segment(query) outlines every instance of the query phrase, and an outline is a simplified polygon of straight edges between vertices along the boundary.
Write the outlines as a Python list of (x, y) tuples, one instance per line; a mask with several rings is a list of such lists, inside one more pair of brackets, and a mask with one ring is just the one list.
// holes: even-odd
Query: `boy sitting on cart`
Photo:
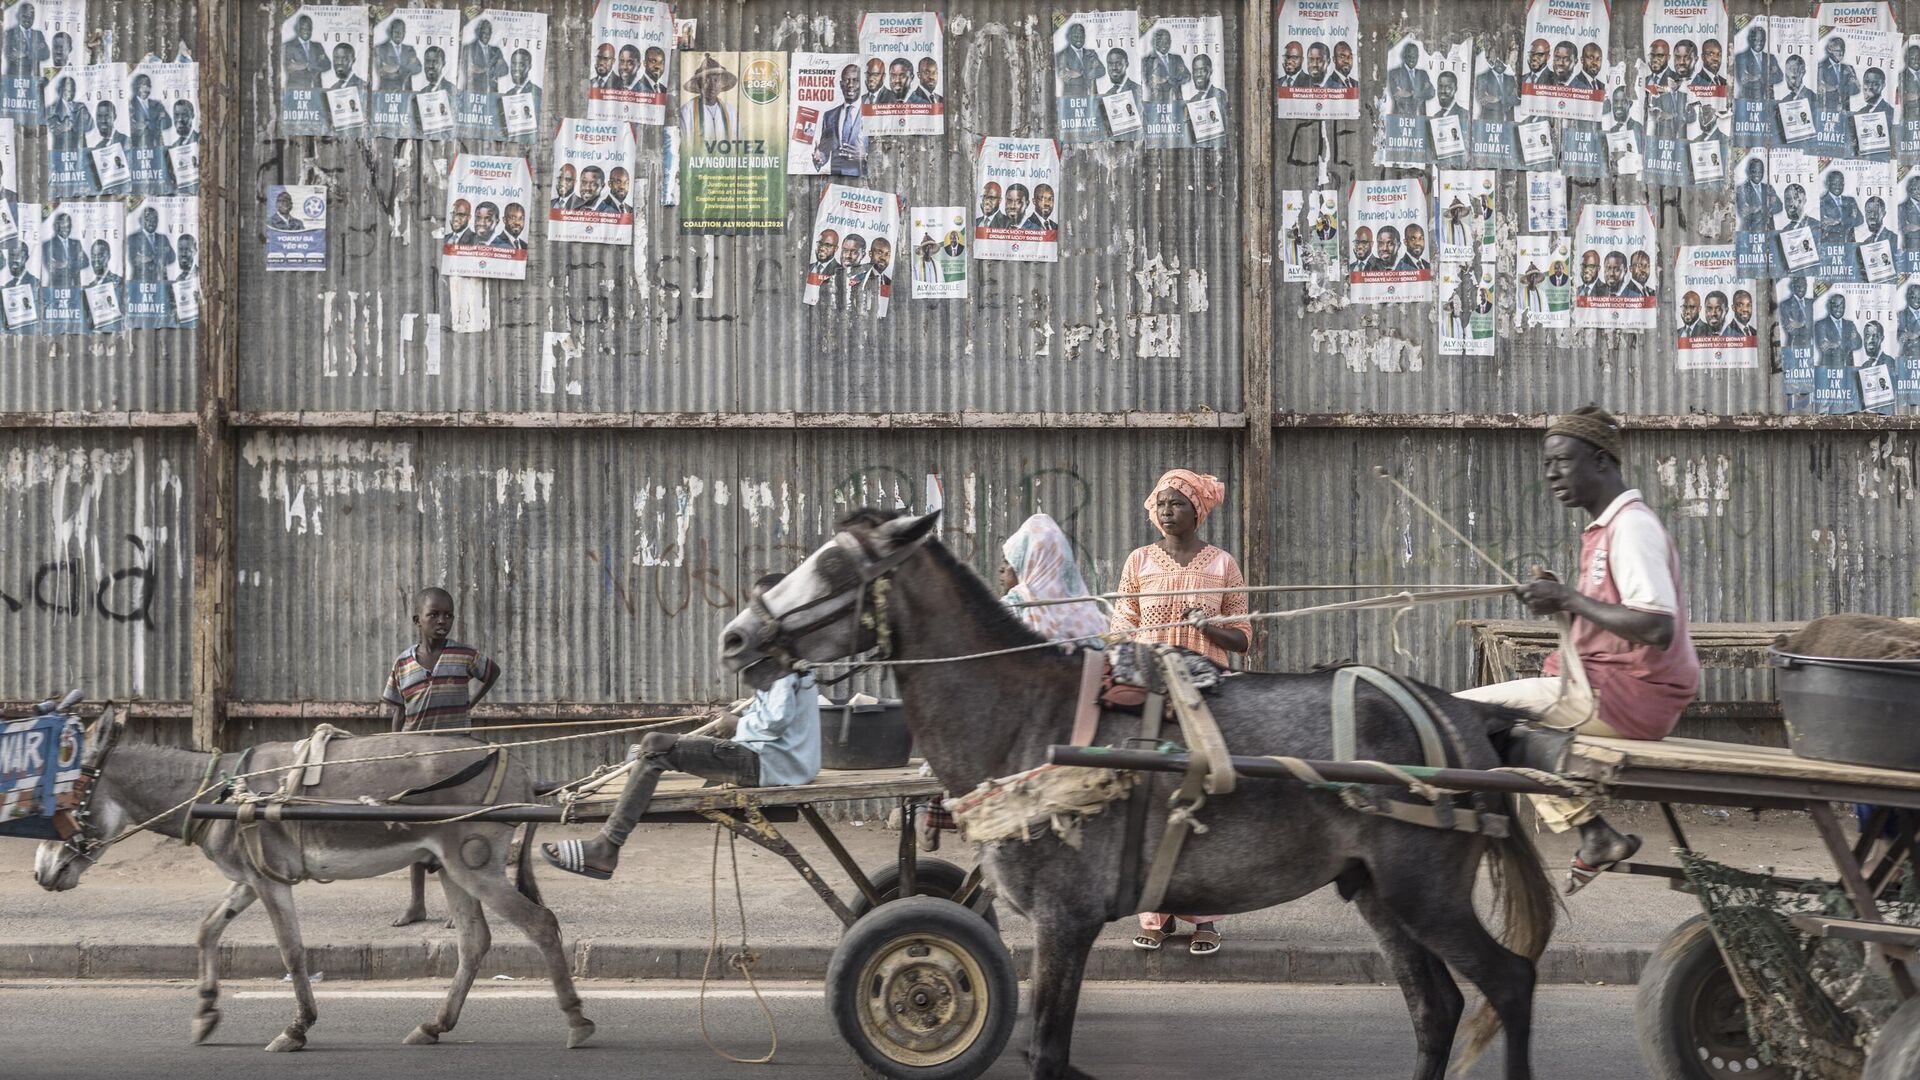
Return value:
[[(545, 858), (559, 869), (600, 880), (610, 879), (618, 863), (623, 844), (648, 807), (662, 772), (673, 770), (745, 788), (807, 784), (820, 769), (820, 722), (816, 682), (810, 674), (793, 672), (753, 696), (741, 714), (723, 713), (712, 723), (688, 735), (649, 732), (631, 751), (635, 764), (608, 821), (593, 839), (543, 844)], [(753, 588), (757, 596), (780, 582), (781, 574), (759, 578)]]

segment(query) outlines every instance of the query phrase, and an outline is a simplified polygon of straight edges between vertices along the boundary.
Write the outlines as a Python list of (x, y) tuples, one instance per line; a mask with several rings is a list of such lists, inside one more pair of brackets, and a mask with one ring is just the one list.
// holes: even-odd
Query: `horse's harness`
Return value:
[[(833, 540), (854, 566), (853, 580), (848, 586), (778, 612), (771, 608), (764, 593), (752, 597), (748, 607), (773, 632), (764, 662), (782, 663), (791, 671), (803, 661), (782, 640), (797, 642), (833, 624), (851, 606), (856, 624), (873, 630), (877, 642), (871, 660), (887, 660), (894, 654), (886, 610), (887, 576), (924, 547), (932, 535), (931, 530), (883, 556), (875, 553), (849, 531), (840, 531)], [(833, 685), (864, 669), (858, 665), (835, 680), (822, 680), (820, 685)]]
[(52, 823), (63, 846), (73, 857), (93, 862), (112, 841), (92, 838), (89, 834), (93, 819), (93, 802), (98, 792), (99, 780), (108, 758), (124, 729), (125, 711), (109, 716), (113, 709), (110, 703), (97, 723), (95, 735), (87, 741), (99, 740), (96, 746), (85, 747), (78, 776), (73, 785), (74, 804), (71, 810), (56, 811)]

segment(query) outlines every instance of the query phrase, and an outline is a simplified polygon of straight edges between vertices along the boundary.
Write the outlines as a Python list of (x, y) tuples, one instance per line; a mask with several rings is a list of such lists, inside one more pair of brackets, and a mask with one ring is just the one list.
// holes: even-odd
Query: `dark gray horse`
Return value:
[[(447, 998), (435, 1018), (419, 1025), (404, 1041), (428, 1045), (455, 1025), (491, 940), (483, 905), (510, 920), (540, 948), (569, 1027), (568, 1046), (580, 1046), (595, 1030), (583, 1014), (554, 914), (539, 902), (524, 843), (517, 862), (517, 881), (508, 880), (513, 825), (472, 821), (390, 827), (377, 823), (263, 823), (253, 852), (235, 821), (201, 822), (193, 843), (234, 883), (226, 896), (203, 920), (198, 934), (199, 1002), (193, 1025), (194, 1042), (204, 1041), (218, 1024), (219, 940), (228, 923), (258, 899), (266, 909), (297, 1000), (297, 1017), (266, 1049), (274, 1051), (300, 1050), (317, 1015), (290, 886), (297, 881), (368, 878), (435, 860), (459, 937), (457, 969)], [(210, 767), (208, 754), (135, 744), (111, 751), (91, 796), (91, 816), (78, 843), (43, 843), (36, 857), (35, 880), (53, 892), (74, 888), (107, 840), (188, 800), (215, 772), (238, 773), (240, 754), (224, 754)], [(301, 796), (352, 801), (364, 795), (390, 796), (455, 778), (491, 747), (466, 736), (382, 735), (333, 742), (317, 786), (300, 788)], [(493, 777), (483, 770), (460, 783), (406, 800), (415, 805), (483, 803)], [(532, 802), (533, 785), (520, 763), (508, 758), (496, 798), (503, 803)], [(255, 746), (245, 771), (285, 768), (294, 763), (296, 742)], [(190, 825), (181, 810), (146, 825), (151, 832), (179, 838)], [(346, 764), (344, 759), (386, 757), (412, 751), (448, 750), (464, 745), (475, 751), (359, 764)], [(254, 791), (273, 791), (277, 781), (271, 776), (248, 781)], [(108, 743), (89, 737), (89, 748)]]
[[(1407, 1000), (1418, 1040), (1415, 1080), (1442, 1080), (1465, 1003), (1448, 967), (1472, 981), (1488, 1002), (1470, 1023), (1466, 1055), (1475, 1055), (1504, 1025), (1507, 1080), (1527, 1079), (1535, 965), (1553, 928), (1554, 900), (1536, 853), (1520, 829), (1504, 840), (1427, 829), (1350, 811), (1336, 795), (1289, 782), (1250, 782), (1209, 802), (1198, 816), (1209, 830), (1189, 839), (1160, 910), (1237, 913), (1283, 904), (1332, 883), (1354, 902), (1375, 933)], [(885, 637), (894, 660), (927, 660), (1017, 647), (1040, 640), (1004, 610), (979, 578), (930, 537), (937, 519), (858, 510), (841, 523), (841, 532), (726, 628), (721, 646), (728, 665), (762, 687), (798, 661), (826, 662), (863, 654)], [(1055, 650), (1034, 650), (989, 659), (893, 668), (917, 745), (943, 783), (954, 793), (1043, 764), (1046, 745), (1069, 741), (1081, 663)], [(1079, 849), (1048, 836), (984, 845), (983, 863), (997, 895), (1015, 904), (1035, 924), (1030, 1065), (1034, 1080), (1085, 1076), (1069, 1064), (1071, 1032), (1087, 955), (1109, 915), (1107, 901), (1120, 870), (1125, 814), (1109, 812), (1085, 818)], [(1249, 675), (1229, 680), (1209, 704), (1234, 753), (1331, 758), (1330, 675)], [(1355, 712), (1361, 757), (1417, 763), (1420, 748), (1407, 720), (1384, 695), (1364, 687)], [(1488, 768), (1501, 764), (1488, 736), (1512, 727), (1521, 714), (1468, 702), (1428, 688), (1466, 744), (1463, 767)], [(1471, 899), (1478, 866), (1489, 853), (1505, 934), (1504, 944), (1483, 927)], [(1176, 777), (1156, 773), (1147, 847), (1160, 836)], [(1095, 743), (1115, 743), (1134, 734), (1137, 717), (1108, 716)]]

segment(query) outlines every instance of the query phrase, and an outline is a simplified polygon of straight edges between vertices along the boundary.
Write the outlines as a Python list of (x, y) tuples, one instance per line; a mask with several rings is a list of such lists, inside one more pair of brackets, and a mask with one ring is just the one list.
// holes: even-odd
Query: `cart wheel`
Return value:
[(1869, 1049), (1862, 1080), (1905, 1080), (1920, 1075), (1920, 997), (1907, 1001), (1888, 1018)]
[(1789, 1080), (1788, 1069), (1763, 1063), (1748, 1034), (1745, 1004), (1703, 916), (1696, 916), (1683, 923), (1661, 945), (1639, 977), (1636, 1004), (1636, 1023), (1644, 1062), (1656, 1080), (1720, 1080), (1737, 1076), (1747, 1080)]
[[(968, 871), (950, 862), (936, 858), (918, 857), (916, 864), (916, 895), (952, 899), (959, 891), (968, 876)], [(900, 899), (900, 865), (896, 859), (867, 876), (884, 903)], [(874, 908), (863, 893), (858, 893), (849, 906), (856, 918), (862, 917)], [(993, 901), (988, 898), (984, 910), (977, 912), (998, 931), (999, 925)]]
[(973, 911), (943, 899), (915, 896), (884, 903), (850, 927), (831, 957), (827, 975), (828, 1007), (841, 1036), (867, 1070), (889, 1080), (970, 1080), (983, 1074), (999, 1057), (1015, 1023), (1018, 1003), (1013, 961), (995, 929)]

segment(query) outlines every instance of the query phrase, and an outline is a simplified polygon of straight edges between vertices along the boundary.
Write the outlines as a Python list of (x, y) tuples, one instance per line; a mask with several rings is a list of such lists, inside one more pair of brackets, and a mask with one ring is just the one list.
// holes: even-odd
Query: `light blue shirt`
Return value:
[(791, 674), (777, 681), (770, 689), (756, 692), (745, 713), (740, 717), (733, 740), (754, 750), (759, 758), (761, 786), (800, 785), (810, 782), (820, 771), (820, 717), (816, 684), (812, 675)]

